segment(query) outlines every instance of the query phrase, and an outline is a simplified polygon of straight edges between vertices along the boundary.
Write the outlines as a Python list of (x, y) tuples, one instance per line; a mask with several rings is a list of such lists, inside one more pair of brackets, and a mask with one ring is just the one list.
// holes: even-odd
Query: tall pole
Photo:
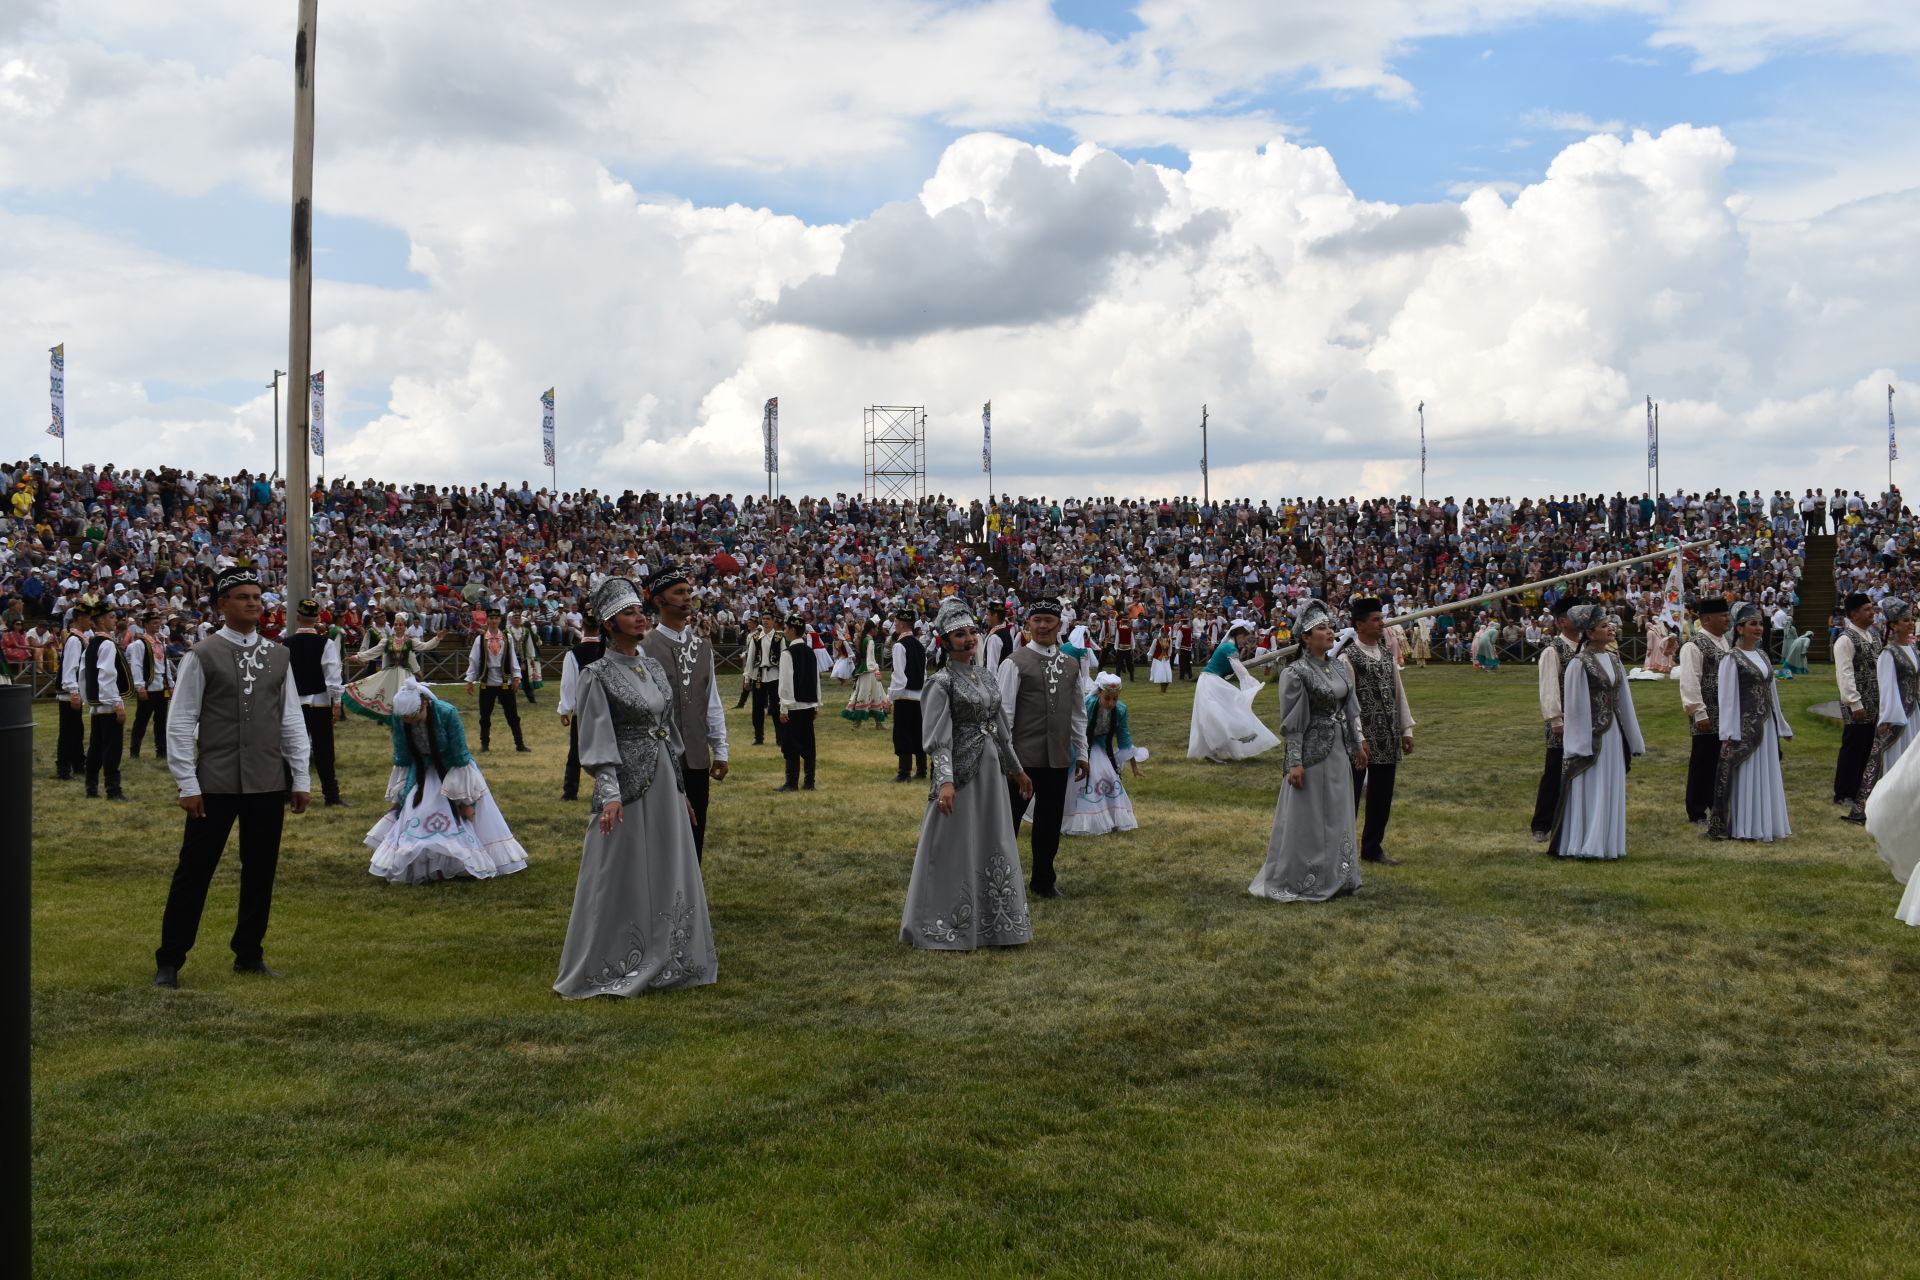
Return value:
[(0, 1161), (6, 1237), (0, 1256), (16, 1259), (6, 1268), (21, 1276), (32, 1272), (32, 1229), (31, 974), (33, 789), (32, 762), (34, 719), (31, 678), (24, 683), (0, 687), (0, 811), (10, 814), (9, 827), (14, 832), (5, 859), (0, 902), (4, 902), (6, 970), (13, 975), (6, 980), (3, 1001), (5, 1070), (0, 1072), (7, 1094)]
[(1420, 500), (1423, 509), (1426, 501), (1425, 483), (1427, 464), (1427, 455), (1424, 424), (1424, 400), (1418, 404), (1420, 444)]
[(1203, 505), (1210, 504), (1210, 486), (1208, 440), (1207, 428), (1208, 420), (1208, 412), (1207, 405), (1203, 404), (1200, 428), (1203, 438), (1203, 447), (1201, 463), (1201, 468), (1203, 480)]
[(274, 461), (273, 478), (278, 478), (280, 474), (280, 458), (281, 426), (279, 388), (280, 380), (286, 376), (285, 372), (275, 369), (271, 384), (274, 398), (274, 428), (273, 432), (274, 450)]
[(289, 379), (294, 392), (287, 417), (286, 550), (285, 598), (298, 600), (311, 595), (311, 538), (309, 461), (311, 346), (313, 177), (315, 118), (315, 68), (318, 0), (299, 0), (298, 28), (294, 53), (295, 95), (290, 272)]
[(1655, 402), (1653, 408), (1653, 427), (1655, 448), (1653, 457), (1656, 509), (1661, 492), (1660, 475), (1659, 469), (1660, 463), (1659, 438), (1659, 403)]

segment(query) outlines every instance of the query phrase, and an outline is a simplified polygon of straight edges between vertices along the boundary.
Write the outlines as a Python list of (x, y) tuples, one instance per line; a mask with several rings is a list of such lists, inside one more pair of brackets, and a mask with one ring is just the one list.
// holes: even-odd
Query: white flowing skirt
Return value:
[[(1123, 782), (1122, 772), (1129, 759), (1147, 760), (1149, 752), (1144, 748), (1134, 748), (1120, 753), (1119, 769), (1104, 749), (1092, 749), (1088, 778), (1069, 789), (1061, 834), (1071, 836), (1090, 836), (1137, 829), (1138, 824), (1132, 804)], [(1030, 802), (1026, 819), (1031, 822), (1032, 806)]]
[(1761, 742), (1743, 763), (1733, 771), (1728, 784), (1731, 790), (1728, 800), (1728, 837), (1735, 839), (1769, 842), (1791, 836), (1776, 727), (1770, 717), (1763, 725)]
[(1163, 658), (1151, 659), (1149, 680), (1153, 684), (1170, 684), (1173, 679), (1173, 672), (1171, 660)]
[(1240, 760), (1252, 758), (1279, 745), (1280, 739), (1268, 729), (1253, 710), (1252, 703), (1262, 685), (1244, 689), (1215, 674), (1203, 673), (1197, 678), (1192, 711), (1188, 757)]
[(1620, 728), (1616, 722), (1603, 737), (1594, 764), (1566, 783), (1556, 851), (1562, 858), (1619, 859), (1626, 853), (1625, 752)]
[(1920, 860), (1920, 751), (1906, 750), (1879, 780), (1868, 799), (1865, 810), (1867, 830), (1876, 838), (1878, 854), (1897, 880), (1907, 885), (1897, 910), (1897, 918), (1910, 925), (1920, 926), (1920, 875), (1912, 874)]
[(471, 822), (459, 819), (442, 793), (438, 776), (428, 771), (417, 802), (409, 789), (400, 811), (386, 813), (363, 840), (374, 851), (368, 871), (393, 883), (419, 883), (464, 875), (484, 879), (513, 873), (527, 868), (526, 852), (513, 837), (490, 793), (485, 791), (473, 802), (475, 813)]
[(854, 671), (854, 665), (851, 658), (841, 658), (834, 663), (832, 669), (832, 679), (844, 681), (852, 678)]

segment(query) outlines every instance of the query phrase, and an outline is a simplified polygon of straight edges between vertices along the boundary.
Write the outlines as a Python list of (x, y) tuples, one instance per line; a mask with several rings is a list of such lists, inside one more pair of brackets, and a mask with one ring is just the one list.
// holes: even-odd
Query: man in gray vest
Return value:
[[(1054, 862), (1058, 847), (1069, 779), (1084, 780), (1088, 771), (1085, 701), (1080, 694), (1078, 658), (1062, 652), (1059, 642), (1061, 610), (1057, 600), (1041, 599), (1029, 606), (1027, 618), (1031, 641), (1000, 664), (996, 676), (1015, 754), (1033, 784), (1033, 811), (1029, 891), (1042, 898), (1058, 898)], [(1017, 836), (1027, 804), (1010, 785), (1009, 796)]]
[[(1834, 783), (1834, 803), (1851, 806), (1857, 796), (1873, 744), (1879, 708), (1878, 661), (1881, 646), (1870, 630), (1877, 606), (1865, 593), (1853, 592), (1842, 601), (1847, 623), (1833, 645), (1833, 663), (1842, 703), (1843, 725)], [(1843, 491), (1835, 491), (1835, 510), (1844, 516)]]
[(1347, 662), (1361, 717), (1361, 729), (1369, 748), (1366, 765), (1355, 769), (1354, 801), (1360, 805), (1364, 791), (1365, 814), (1361, 843), (1361, 859), (1385, 865), (1399, 864), (1383, 850), (1383, 836), (1389, 820), (1399, 760), (1413, 752), (1413, 719), (1392, 651), (1385, 646), (1383, 602), (1377, 597), (1358, 597), (1349, 603), (1354, 633), (1335, 652)]
[(235, 566), (216, 576), (213, 605), (226, 625), (193, 647), (180, 663), (166, 735), (169, 768), (179, 788), (179, 804), (187, 816), (180, 855), (163, 917), (153, 985), (173, 989), (196, 937), (208, 887), (236, 821), (239, 826), (240, 887), (237, 925), (231, 941), (236, 973), (277, 977), (264, 963), (263, 952), (286, 806), (301, 815), (310, 802), (308, 738), (285, 647), (264, 640), (257, 630), (263, 607), (258, 570)]
[(1691, 747), (1685, 791), (1685, 805), (1689, 821), (1704, 828), (1714, 807), (1720, 753), (1718, 681), (1719, 664), (1732, 647), (1726, 637), (1730, 623), (1730, 606), (1723, 597), (1713, 596), (1693, 601), (1698, 627), (1681, 648), (1677, 672), (1683, 709), (1691, 727)]
[(1538, 658), (1538, 697), (1545, 730), (1546, 749), (1543, 771), (1536, 790), (1536, 803), (1531, 822), (1532, 840), (1537, 843), (1548, 842), (1558, 811), (1564, 759), (1562, 689), (1565, 665), (1574, 653), (1580, 637), (1578, 629), (1568, 621), (1567, 613), (1578, 602), (1574, 596), (1563, 596), (1553, 602), (1550, 609), (1556, 633), (1549, 637)]
[(780, 744), (782, 730), (778, 715), (777, 685), (782, 647), (779, 633), (774, 629), (774, 614), (768, 612), (760, 615), (758, 628), (748, 636), (744, 659), (745, 677), (752, 690), (752, 720), (754, 728), (754, 745), (764, 745), (764, 724), (770, 713), (774, 718), (775, 746)]
[(695, 592), (685, 572), (668, 566), (647, 580), (646, 594), (658, 618), (641, 643), (641, 650), (662, 664), (672, 682), (685, 749), (684, 778), (686, 796), (695, 813), (694, 840), (697, 858), (703, 856), (710, 782), (724, 780), (729, 771), (725, 715), (716, 680), (712, 645), (691, 623)]

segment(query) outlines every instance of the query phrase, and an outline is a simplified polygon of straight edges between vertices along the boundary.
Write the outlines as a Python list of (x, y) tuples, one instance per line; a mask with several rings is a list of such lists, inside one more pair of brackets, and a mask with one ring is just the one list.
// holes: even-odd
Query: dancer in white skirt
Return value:
[[(1246, 668), (1242, 658), (1251, 652), (1254, 642), (1253, 628), (1247, 621), (1235, 619), (1197, 680), (1192, 711), (1188, 757), (1218, 762), (1249, 759), (1279, 745), (1279, 738), (1266, 727), (1253, 710), (1253, 700), (1263, 686)], [(1238, 687), (1229, 682), (1229, 676), (1238, 681)]]
[(1162, 693), (1168, 692), (1173, 678), (1172, 660), (1173, 654), (1173, 642), (1169, 628), (1162, 627), (1155, 635), (1149, 651), (1150, 667), (1149, 682), (1158, 685)]
[(1560, 801), (1547, 852), (1563, 858), (1618, 859), (1626, 854), (1626, 781), (1629, 755), (1643, 755), (1645, 748), (1636, 717), (1626, 671), (1617, 655), (1608, 651), (1618, 626), (1599, 604), (1581, 604), (1568, 610), (1566, 618), (1580, 638), (1574, 653), (1567, 659), (1562, 684), (1564, 763)]
[(1877, 851), (1895, 879), (1906, 886), (1895, 916), (1908, 925), (1920, 927), (1920, 875), (1913, 874), (1920, 861), (1920, 751), (1906, 751), (1873, 789), (1865, 805), (1866, 829), (1877, 841)]
[(1778, 705), (1773, 664), (1760, 644), (1766, 625), (1757, 606), (1742, 602), (1732, 608), (1734, 646), (1720, 662), (1718, 674), (1718, 705), (1721, 748), (1714, 805), (1706, 832), (1710, 838), (1771, 842), (1791, 835), (1782, 771), (1780, 742), (1794, 735)]
[(366, 836), (365, 843), (374, 850), (369, 872), (398, 884), (465, 877), (484, 879), (521, 871), (527, 866), (526, 853), (512, 835), (468, 749), (458, 709), (409, 676), (394, 694), (392, 715), (393, 766), (387, 791), (390, 809)]
[(1877, 660), (1879, 702), (1875, 737), (1856, 800), (1845, 820), (1857, 823), (1865, 822), (1865, 806), (1878, 782), (1888, 774), (1920, 733), (1920, 663), (1914, 646), (1915, 620), (1912, 604), (1888, 595), (1879, 602), (1879, 609), (1887, 625), (1887, 641)]
[(1096, 693), (1086, 700), (1089, 756), (1089, 776), (1070, 787), (1062, 828), (1062, 835), (1098, 835), (1136, 829), (1138, 824), (1122, 773), (1129, 766), (1136, 777), (1141, 775), (1140, 763), (1149, 757), (1148, 749), (1135, 746), (1131, 738), (1127, 705), (1118, 698), (1123, 681), (1116, 673), (1101, 673), (1095, 680)]

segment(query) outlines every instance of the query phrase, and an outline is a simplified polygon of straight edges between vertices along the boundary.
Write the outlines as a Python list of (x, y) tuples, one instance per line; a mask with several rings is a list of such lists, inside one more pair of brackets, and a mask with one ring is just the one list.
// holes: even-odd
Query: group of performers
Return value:
[[(155, 985), (173, 987), (195, 938), (209, 881), (235, 823), (240, 826), (241, 906), (232, 944), (237, 972), (272, 975), (262, 953), (284, 812), (306, 810), (318, 771), (328, 803), (343, 803), (333, 776), (332, 727), (346, 704), (387, 724), (393, 749), (384, 812), (366, 836), (372, 873), (397, 883), (510, 875), (529, 865), (469, 748), (459, 710), (418, 681), (415, 654), (434, 643), (386, 635), (369, 648), (379, 670), (349, 686), (337, 637), (319, 628), (309, 601), (283, 646), (262, 641), (259, 573), (243, 566), (221, 572), (214, 602), (223, 624), (181, 659), (159, 729), (188, 820), (156, 950)], [(959, 596), (943, 600), (924, 643), (907, 609), (895, 616), (888, 697), (900, 781), (925, 781), (928, 796), (899, 930), (902, 942), (939, 951), (1022, 944), (1033, 938), (1029, 898), (1061, 898), (1056, 863), (1062, 836), (1132, 830), (1137, 824), (1124, 781), (1149, 755), (1133, 742), (1118, 674), (1098, 673), (1088, 647), (1063, 639), (1060, 602), (1033, 601), (1020, 634), (997, 608), (984, 625)], [(671, 567), (640, 585), (610, 576), (593, 590), (594, 634), (564, 655), (559, 710), (570, 737), (566, 796), (591, 779), (591, 813), (555, 991), (572, 998), (700, 985), (716, 980), (717, 957), (701, 871), (710, 784), (728, 776), (726, 727), (711, 645), (692, 624), (693, 585)], [(1352, 600), (1348, 630), (1319, 599), (1303, 603), (1292, 628), (1303, 652), (1279, 676), (1280, 737), (1254, 713), (1253, 633), (1232, 624), (1198, 677), (1188, 754), (1212, 762), (1243, 760), (1284, 742), (1285, 768), (1265, 857), (1248, 892), (1275, 901), (1324, 901), (1361, 887), (1360, 862), (1396, 865), (1384, 846), (1399, 763), (1414, 752), (1414, 720), (1379, 599)], [(1558, 858), (1613, 859), (1626, 854), (1626, 774), (1645, 749), (1625, 669), (1613, 647), (1617, 622), (1598, 604), (1567, 601), (1552, 608), (1558, 631), (1541, 655), (1540, 698), (1548, 755), (1536, 799), (1534, 834)], [(1781, 710), (1756, 608), (1706, 599), (1679, 658), (1680, 697), (1694, 736), (1685, 798), (1688, 815), (1712, 839), (1771, 841), (1789, 836), (1780, 743), (1793, 734)], [(1833, 797), (1876, 835), (1897, 875), (1919, 861), (1920, 753), (1906, 751), (1920, 721), (1920, 672), (1909, 605), (1857, 596), (1835, 658), (1848, 722)], [(765, 622), (747, 648), (749, 681), (770, 677), (769, 717), (786, 764), (783, 791), (813, 789), (820, 671), (804, 618), (792, 616), (777, 647)], [(77, 709), (125, 719), (117, 691), (150, 680), (137, 642), (115, 657), (91, 638), (76, 637)], [(510, 693), (527, 675), (495, 614), (469, 654), (468, 685)], [(867, 627), (854, 671), (877, 672), (878, 625)], [(1901, 918), (1920, 925), (1920, 896), (1909, 887)], [(1884, 645), (1870, 630), (1875, 611), (1888, 623)], [(1031, 828), (1026, 875), (1017, 836)], [(74, 765), (63, 722), (60, 764)]]

